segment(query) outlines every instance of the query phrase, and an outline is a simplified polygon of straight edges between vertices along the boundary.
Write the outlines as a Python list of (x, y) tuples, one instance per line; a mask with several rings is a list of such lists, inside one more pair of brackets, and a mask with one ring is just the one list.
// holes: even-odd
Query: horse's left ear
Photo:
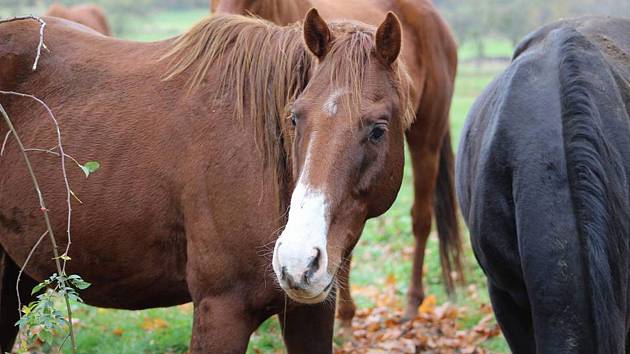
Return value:
[(304, 21), (303, 28), (304, 39), (307, 46), (311, 52), (321, 60), (325, 57), (328, 51), (332, 37), (330, 30), (326, 22), (321, 17), (316, 9), (312, 8), (307, 14)]
[(386, 65), (391, 65), (398, 57), (400, 53), (402, 42), (402, 30), (400, 22), (398, 18), (391, 10), (387, 15), (384, 21), (380, 25), (377, 30), (375, 38), (376, 40), (376, 52)]

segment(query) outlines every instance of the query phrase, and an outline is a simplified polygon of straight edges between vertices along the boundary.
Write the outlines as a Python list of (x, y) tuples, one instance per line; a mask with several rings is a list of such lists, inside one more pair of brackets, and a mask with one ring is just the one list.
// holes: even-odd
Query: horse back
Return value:
[[(627, 106), (628, 61), (620, 60), (624, 55), (610, 53), (628, 45), (622, 33), (628, 33), (630, 22), (616, 19), (588, 18), (555, 23), (530, 35), (517, 49), (512, 63), (480, 96), (470, 113), (462, 135), (457, 171), (458, 193), (464, 215), (470, 230), (473, 249), (492, 286), (509, 294), (519, 306), (530, 309), (536, 331), (536, 345), (544, 350), (587, 352), (619, 352), (627, 332), (628, 286), (628, 185), (630, 149), (630, 123)], [(558, 311), (566, 306), (572, 313)], [(563, 326), (552, 326), (562, 320)]]

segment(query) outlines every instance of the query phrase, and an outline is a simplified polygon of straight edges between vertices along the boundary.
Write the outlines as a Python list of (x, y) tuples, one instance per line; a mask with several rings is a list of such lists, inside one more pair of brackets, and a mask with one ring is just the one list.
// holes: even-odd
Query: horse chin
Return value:
[(307, 293), (303, 291), (299, 291), (288, 289), (283, 289), (288, 296), (290, 298), (294, 301), (304, 304), (316, 304), (324, 302), (328, 298), (333, 287), (333, 282), (332, 278), (330, 282), (319, 294), (313, 295), (311, 293)]

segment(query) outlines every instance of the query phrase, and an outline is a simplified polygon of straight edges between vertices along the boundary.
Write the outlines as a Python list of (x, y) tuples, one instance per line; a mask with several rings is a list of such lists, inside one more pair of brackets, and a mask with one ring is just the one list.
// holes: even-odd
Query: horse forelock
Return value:
[[(331, 68), (330, 73), (330, 82), (336, 89), (342, 89), (349, 94), (340, 96), (341, 102), (354, 118), (361, 116), (358, 111), (362, 105), (364, 90), (363, 84), (366, 79), (366, 73), (375, 54), (374, 29), (359, 22), (345, 21), (331, 23), (330, 26), (334, 39), (326, 56), (327, 65)], [(415, 118), (415, 111), (410, 98), (410, 90), (411, 80), (404, 63), (399, 59), (392, 67), (387, 69), (390, 77), (400, 99), (402, 124), (405, 129), (409, 127)]]

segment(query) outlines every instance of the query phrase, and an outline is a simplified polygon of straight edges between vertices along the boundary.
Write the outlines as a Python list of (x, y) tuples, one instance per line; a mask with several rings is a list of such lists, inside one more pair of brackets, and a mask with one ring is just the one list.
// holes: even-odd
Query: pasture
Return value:
[[(413, 241), (409, 211), (411, 207), (411, 170), (407, 164), (403, 185), (396, 202), (386, 214), (369, 222), (354, 253), (351, 283), (353, 295), (360, 309), (353, 333), (341, 333), (335, 337), (336, 349), (345, 350), (345, 343), (352, 340), (352, 336), (369, 337), (374, 334), (362, 333), (372, 331), (388, 336), (387, 331), (393, 327), (387, 320), (403, 310), (408, 282), (410, 278)], [(74, 304), (79, 352), (88, 353), (185, 353), (188, 347), (192, 325), (192, 305), (188, 304), (179, 307), (141, 311), (126, 311), (95, 308), (79, 304)], [(424, 273), (427, 298), (420, 312), (427, 316), (441, 310), (444, 303), (454, 304), (455, 312), (451, 319), (457, 324), (451, 328), (470, 331), (481, 323), (485, 328), (495, 328), (494, 318), (489, 321), (489, 302), (484, 277), (473, 256), (470, 247), (466, 244), (466, 287), (459, 288), (457, 298), (448, 298), (441, 282), (437, 239), (433, 233), (428, 244)], [(460, 48), (460, 60), (454, 100), (451, 110), (451, 126), (454, 145), (459, 141), (459, 135), (469, 108), (479, 93), (507, 63), (503, 61), (483, 62), (472, 62), (473, 48), (466, 45)], [(207, 14), (204, 9), (194, 10), (159, 12), (137, 21), (137, 26), (130, 26), (122, 37), (133, 40), (150, 41), (173, 36), (185, 30), (198, 19)], [(283, 352), (280, 327), (275, 318), (268, 320), (253, 336), (247, 352), (256, 353)], [(506, 58), (510, 56), (512, 47), (508, 42), (487, 39), (486, 49), (489, 56)], [(501, 335), (492, 337), (480, 344), (480, 348), (490, 352), (503, 353), (508, 352), (508, 347)], [(383, 314), (379, 316), (367, 318), (367, 313)], [(51, 347), (38, 348), (46, 353)], [(365, 319), (373, 322), (366, 327)]]

